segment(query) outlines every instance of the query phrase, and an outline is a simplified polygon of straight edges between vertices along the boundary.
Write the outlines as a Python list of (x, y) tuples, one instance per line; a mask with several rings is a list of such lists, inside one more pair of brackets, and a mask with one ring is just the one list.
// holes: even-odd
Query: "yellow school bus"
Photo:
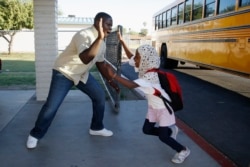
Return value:
[(175, 1), (157, 12), (153, 16), (153, 31), (152, 36), (153, 44), (161, 57), (161, 66), (165, 68), (176, 68), (180, 62), (181, 63), (189, 62), (201, 67), (223, 70), (229, 72), (242, 75), (250, 78), (250, 0), (175, 0)]

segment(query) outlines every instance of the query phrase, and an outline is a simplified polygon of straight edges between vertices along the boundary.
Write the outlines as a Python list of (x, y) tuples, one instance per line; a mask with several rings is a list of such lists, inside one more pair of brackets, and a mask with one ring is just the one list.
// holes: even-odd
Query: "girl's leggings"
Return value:
[(185, 149), (185, 147), (179, 143), (174, 139), (171, 137), (170, 136), (172, 132), (172, 130), (168, 127), (155, 127), (156, 122), (149, 122), (148, 118), (147, 120), (146, 118), (143, 127), (143, 132), (144, 134), (158, 136), (161, 141), (169, 146), (173, 149), (179, 152)]

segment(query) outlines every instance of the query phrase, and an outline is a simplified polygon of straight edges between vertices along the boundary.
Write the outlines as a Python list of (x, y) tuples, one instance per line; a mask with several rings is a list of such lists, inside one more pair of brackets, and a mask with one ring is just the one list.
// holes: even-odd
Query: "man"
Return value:
[(100, 12), (95, 16), (93, 25), (76, 33), (67, 47), (58, 57), (55, 62), (52, 74), (52, 78), (49, 93), (47, 99), (40, 112), (36, 121), (35, 126), (30, 132), (26, 145), (29, 149), (38, 147), (37, 146), (38, 141), (45, 135), (55, 116), (57, 111), (68, 92), (74, 85), (80, 90), (88, 95), (92, 101), (93, 114), (89, 131), (90, 135), (112, 136), (113, 132), (104, 128), (103, 121), (105, 106), (105, 93), (100, 85), (89, 72), (92, 66), (96, 65), (101, 74), (105, 77), (116, 90), (120, 91), (116, 84), (112, 83), (111, 77), (107, 74), (107, 68), (113, 68), (105, 63), (104, 55), (106, 51), (106, 45), (104, 39), (111, 32), (113, 23), (112, 17), (108, 13)]

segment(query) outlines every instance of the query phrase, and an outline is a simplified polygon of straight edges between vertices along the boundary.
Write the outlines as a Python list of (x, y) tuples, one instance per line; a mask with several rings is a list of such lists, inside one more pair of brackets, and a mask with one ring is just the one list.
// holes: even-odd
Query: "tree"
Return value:
[(11, 54), (11, 51), (13, 39), (16, 33), (24, 28), (31, 29), (32, 29), (34, 25), (33, 20), (33, 4), (31, 0), (0, 0), (0, 37), (3, 37), (9, 44), (8, 52)]
[(64, 12), (62, 10), (60, 6), (58, 8), (58, 16), (63, 16)]
[(147, 28), (146, 30), (147, 22), (143, 22), (143, 24), (144, 28), (142, 29), (141, 30), (140, 35), (145, 36), (147, 36), (148, 32)]
[(144, 28), (143, 30), (142, 28), (139, 34), (142, 36), (147, 36), (148, 32), (148, 30)]

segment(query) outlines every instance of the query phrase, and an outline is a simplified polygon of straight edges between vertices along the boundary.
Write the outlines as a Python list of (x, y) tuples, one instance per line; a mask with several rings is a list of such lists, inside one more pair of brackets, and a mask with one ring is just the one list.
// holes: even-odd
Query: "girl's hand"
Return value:
[(122, 36), (120, 32), (120, 28), (118, 28), (117, 35), (119, 41), (122, 41), (123, 40)]
[(117, 83), (113, 81), (115, 80), (113, 80), (114, 78), (112, 77), (116, 76), (116, 72), (110, 67), (108, 69), (107, 67), (107, 72), (110, 77), (110, 79), (108, 81), (109, 85), (113, 87), (118, 94), (120, 91), (120, 89)]
[(115, 75), (115, 74), (114, 70), (110, 67), (108, 69), (107, 67), (107, 72), (110, 77), (111, 78), (113, 78), (111, 77)]
[(120, 91), (119, 85), (115, 82), (113, 81), (115, 80), (111, 80), (109, 81), (108, 81), (110, 86), (114, 88), (117, 93), (121, 92)]

